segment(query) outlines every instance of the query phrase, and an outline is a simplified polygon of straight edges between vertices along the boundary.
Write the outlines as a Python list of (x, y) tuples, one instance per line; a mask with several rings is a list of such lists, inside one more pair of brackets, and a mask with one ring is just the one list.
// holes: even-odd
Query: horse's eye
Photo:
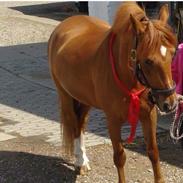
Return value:
[(153, 61), (148, 59), (147, 60), (146, 59), (144, 63), (147, 65), (153, 65)]

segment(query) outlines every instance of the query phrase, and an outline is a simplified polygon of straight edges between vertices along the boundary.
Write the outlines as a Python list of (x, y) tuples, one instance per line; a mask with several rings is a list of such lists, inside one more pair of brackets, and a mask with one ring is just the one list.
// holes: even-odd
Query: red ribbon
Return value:
[(111, 36), (109, 42), (109, 55), (110, 61), (112, 68), (113, 75), (116, 83), (122, 92), (124, 92), (130, 97), (130, 101), (128, 113), (128, 121), (131, 126), (131, 130), (130, 135), (127, 139), (127, 143), (131, 143), (134, 139), (136, 131), (138, 121), (139, 117), (140, 109), (140, 101), (139, 97), (145, 89), (144, 87), (142, 90), (134, 92), (130, 91), (129, 90), (119, 78), (117, 72), (116, 72), (114, 56), (113, 55), (112, 46), (116, 35), (113, 33), (111, 33)]

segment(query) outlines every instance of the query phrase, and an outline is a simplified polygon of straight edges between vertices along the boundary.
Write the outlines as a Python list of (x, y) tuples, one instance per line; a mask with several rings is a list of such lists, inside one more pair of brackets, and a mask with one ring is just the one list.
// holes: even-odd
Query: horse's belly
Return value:
[[(67, 92), (68, 93), (74, 98), (81, 102), (82, 103), (87, 104), (85, 105), (93, 106), (99, 108), (99, 107), (96, 103), (94, 98), (91, 94), (91, 92), (88, 88), (87, 90), (86, 87), (82, 87), (82, 85), (77, 86), (77, 88), (74, 88), (74, 89), (70, 87), (67, 84), (63, 86), (64, 88)], [(88, 94), (90, 95), (86, 95), (86, 91)]]

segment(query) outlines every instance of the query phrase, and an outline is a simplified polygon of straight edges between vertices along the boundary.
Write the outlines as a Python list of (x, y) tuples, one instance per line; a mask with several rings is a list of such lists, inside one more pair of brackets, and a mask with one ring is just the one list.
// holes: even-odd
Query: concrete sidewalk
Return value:
[[(50, 77), (47, 60), (47, 43), (50, 35), (53, 30), (59, 23), (59, 21), (49, 18), (41, 17), (34, 15), (25, 15), (21, 12), (17, 10), (19, 6), (29, 6), (30, 4), (18, 2), (18, 4), (11, 4), (15, 9), (10, 8), (10, 4), (0, 3), (0, 54), (0, 94), (0, 141), (4, 141), (8, 140), (34, 137), (38, 140), (46, 142), (52, 145), (59, 146), (60, 144), (60, 133), (59, 116), (57, 96), (54, 85)], [(92, 146), (100, 144), (110, 143), (106, 126), (106, 119), (104, 113), (99, 110), (92, 109), (90, 113), (90, 117), (86, 135), (86, 142), (87, 146)], [(123, 130), (122, 136), (125, 138), (129, 135), (129, 127), (127, 124)], [(137, 133), (138, 138), (142, 136), (142, 131), (140, 126), (138, 126)], [(163, 128), (158, 128), (158, 133), (164, 132)], [(71, 12), (71, 15), (78, 13), (76, 12)], [(36, 5), (36, 1), (30, 5)], [(51, 12), (48, 12), (48, 17)]]

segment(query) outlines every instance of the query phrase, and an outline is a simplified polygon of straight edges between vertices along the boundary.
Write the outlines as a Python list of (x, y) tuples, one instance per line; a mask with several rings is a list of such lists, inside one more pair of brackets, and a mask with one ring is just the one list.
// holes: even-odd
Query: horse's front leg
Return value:
[(124, 166), (126, 159), (126, 157), (123, 146), (122, 147), (121, 134), (121, 122), (120, 122), (117, 120), (113, 119), (109, 119), (108, 122), (108, 126), (109, 132), (113, 147), (113, 151), (114, 151), (113, 157), (114, 163), (117, 169), (119, 178), (119, 183), (125, 183)]
[(157, 115), (155, 107), (154, 108), (149, 111), (151, 112), (143, 111), (140, 118), (142, 119), (140, 119), (142, 124), (144, 136), (145, 141), (147, 150), (147, 153), (150, 160), (151, 161), (154, 173), (154, 177), (155, 183), (163, 183), (165, 182), (161, 172), (159, 156), (159, 153), (156, 138), (157, 119)]

